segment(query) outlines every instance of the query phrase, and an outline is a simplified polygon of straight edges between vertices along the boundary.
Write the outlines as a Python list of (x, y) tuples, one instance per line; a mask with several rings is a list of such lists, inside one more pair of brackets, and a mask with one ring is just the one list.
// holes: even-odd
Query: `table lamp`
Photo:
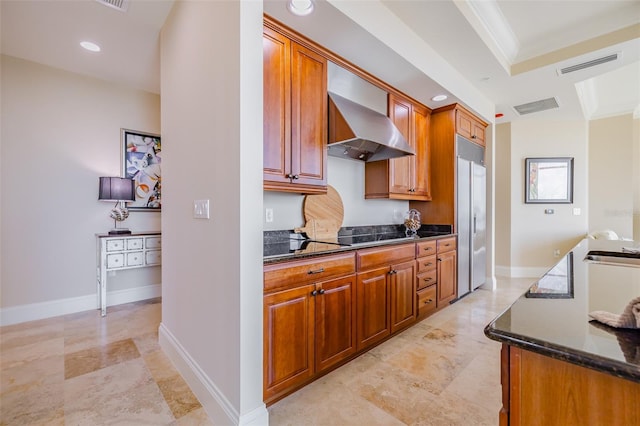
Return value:
[(115, 201), (115, 207), (110, 211), (110, 216), (114, 221), (114, 228), (108, 232), (111, 235), (132, 234), (130, 230), (126, 228), (117, 228), (117, 221), (124, 221), (130, 214), (122, 202), (127, 201), (135, 201), (134, 186), (134, 182), (132, 179), (116, 177), (99, 177), (99, 195), (98, 199), (102, 201)]

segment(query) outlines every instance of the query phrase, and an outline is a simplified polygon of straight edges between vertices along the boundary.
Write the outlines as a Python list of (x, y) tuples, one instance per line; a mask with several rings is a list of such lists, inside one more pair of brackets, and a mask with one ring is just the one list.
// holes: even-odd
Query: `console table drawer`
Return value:
[(161, 251), (159, 250), (152, 250), (146, 252), (146, 264), (149, 265), (159, 265), (161, 262)]
[(110, 269), (123, 268), (125, 264), (124, 259), (124, 254), (122, 253), (116, 253), (114, 254), (108, 254), (106, 257), (106, 263), (107, 269)]
[(106, 251), (109, 252), (116, 251), (120, 251), (124, 250), (125, 242), (124, 244), (124, 239), (117, 239), (115, 240), (107, 240), (106, 243)]
[(135, 266), (139, 266), (143, 265), (144, 261), (143, 252), (141, 251), (137, 251), (139, 252), (131, 252), (126, 254), (127, 256), (127, 265), (128, 267)]
[(161, 237), (147, 237), (145, 240), (145, 248), (148, 249), (160, 249), (161, 247)]
[(129, 250), (139, 250), (143, 248), (143, 239), (141, 238), (130, 238), (126, 239), (126, 249)]

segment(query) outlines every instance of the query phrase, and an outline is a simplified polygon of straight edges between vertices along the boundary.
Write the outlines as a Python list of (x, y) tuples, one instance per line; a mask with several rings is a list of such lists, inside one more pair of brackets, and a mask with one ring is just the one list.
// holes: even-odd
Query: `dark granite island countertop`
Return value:
[(486, 336), (509, 345), (640, 383), (640, 329), (632, 330), (618, 329), (590, 320), (589, 311), (607, 311), (619, 315), (633, 298), (640, 296), (640, 267), (623, 266), (589, 262), (584, 260), (590, 251), (609, 251), (621, 253), (623, 247), (639, 247), (639, 242), (594, 240), (584, 239), (576, 246), (511, 306), (484, 328)]

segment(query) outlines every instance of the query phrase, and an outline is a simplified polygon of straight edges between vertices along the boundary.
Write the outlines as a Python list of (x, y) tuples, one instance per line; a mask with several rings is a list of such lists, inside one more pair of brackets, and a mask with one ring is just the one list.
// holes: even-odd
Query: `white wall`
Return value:
[[(364, 162), (328, 156), (328, 184), (334, 187), (341, 197), (344, 208), (344, 218), (342, 226), (380, 225), (387, 224), (402, 224), (404, 214), (409, 208), (409, 202), (398, 200), (372, 199), (368, 200), (364, 199)], [(272, 208), (274, 212), (274, 221), (270, 223), (264, 222), (264, 230), (288, 230), (305, 225), (302, 210), (304, 195), (264, 191), (264, 208)], [(263, 222), (265, 217), (263, 213)]]
[[(525, 120), (511, 123), (511, 237), (511, 274), (517, 276), (539, 276), (557, 261), (552, 254), (558, 248), (563, 255), (587, 234), (588, 199), (587, 195), (588, 141), (588, 121)], [(574, 177), (573, 204), (524, 204), (524, 163), (526, 157), (574, 157)], [(573, 216), (573, 208), (581, 208), (581, 215)], [(544, 214), (546, 208), (554, 208), (555, 214)]]
[(512, 186), (511, 171), (511, 123), (506, 123), (495, 126), (495, 135), (496, 145), (495, 154), (496, 162), (495, 171), (496, 175), (495, 184), (495, 228), (496, 250), (495, 262), (498, 275), (510, 275), (511, 255), (511, 190)]
[[(158, 95), (128, 88), (7, 56), (1, 56), (1, 150), (0, 154), (1, 210), (1, 291), (2, 325), (97, 307), (96, 286), (96, 233), (105, 233), (114, 226), (108, 214), (113, 205), (97, 200), (98, 176), (120, 176), (120, 128), (160, 133), (160, 100)], [(109, 282), (115, 285), (109, 289), (124, 289), (143, 284), (160, 284), (159, 267), (134, 271), (121, 271)], [(160, 230), (160, 214), (133, 212), (123, 224), (134, 231)]]
[(633, 121), (632, 114), (618, 116), (591, 121), (589, 125), (589, 231), (614, 230), (620, 237), (633, 238), (633, 228), (634, 191), (638, 191), (640, 184), (638, 180), (634, 180), (634, 165), (633, 146)]
[[(262, 400), (262, 114), (262, 3), (257, 1), (179, 2), (174, 6), (163, 28), (161, 38), (161, 68), (163, 159), (163, 310), (159, 336), (162, 347), (176, 365), (198, 397), (215, 424), (237, 424), (266, 423), (268, 416)], [(210, 199), (211, 219), (205, 220), (192, 218), (192, 204), (195, 199)]]

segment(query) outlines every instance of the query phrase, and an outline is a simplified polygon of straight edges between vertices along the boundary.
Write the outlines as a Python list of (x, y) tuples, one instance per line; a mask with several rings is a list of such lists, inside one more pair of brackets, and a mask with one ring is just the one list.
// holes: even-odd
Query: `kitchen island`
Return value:
[[(638, 243), (626, 241), (584, 240), (578, 244), (511, 306), (485, 328), (485, 336), (503, 343), (501, 358), (501, 381), (503, 389), (503, 406), (500, 413), (500, 425), (635, 424), (640, 424), (640, 330), (616, 329), (591, 320), (589, 313), (595, 311), (605, 311), (620, 315), (632, 299), (640, 296), (640, 267), (626, 266), (620, 263), (638, 263), (631, 257), (621, 257), (624, 247), (637, 247)], [(589, 256), (594, 252), (612, 252), (614, 257)]]

